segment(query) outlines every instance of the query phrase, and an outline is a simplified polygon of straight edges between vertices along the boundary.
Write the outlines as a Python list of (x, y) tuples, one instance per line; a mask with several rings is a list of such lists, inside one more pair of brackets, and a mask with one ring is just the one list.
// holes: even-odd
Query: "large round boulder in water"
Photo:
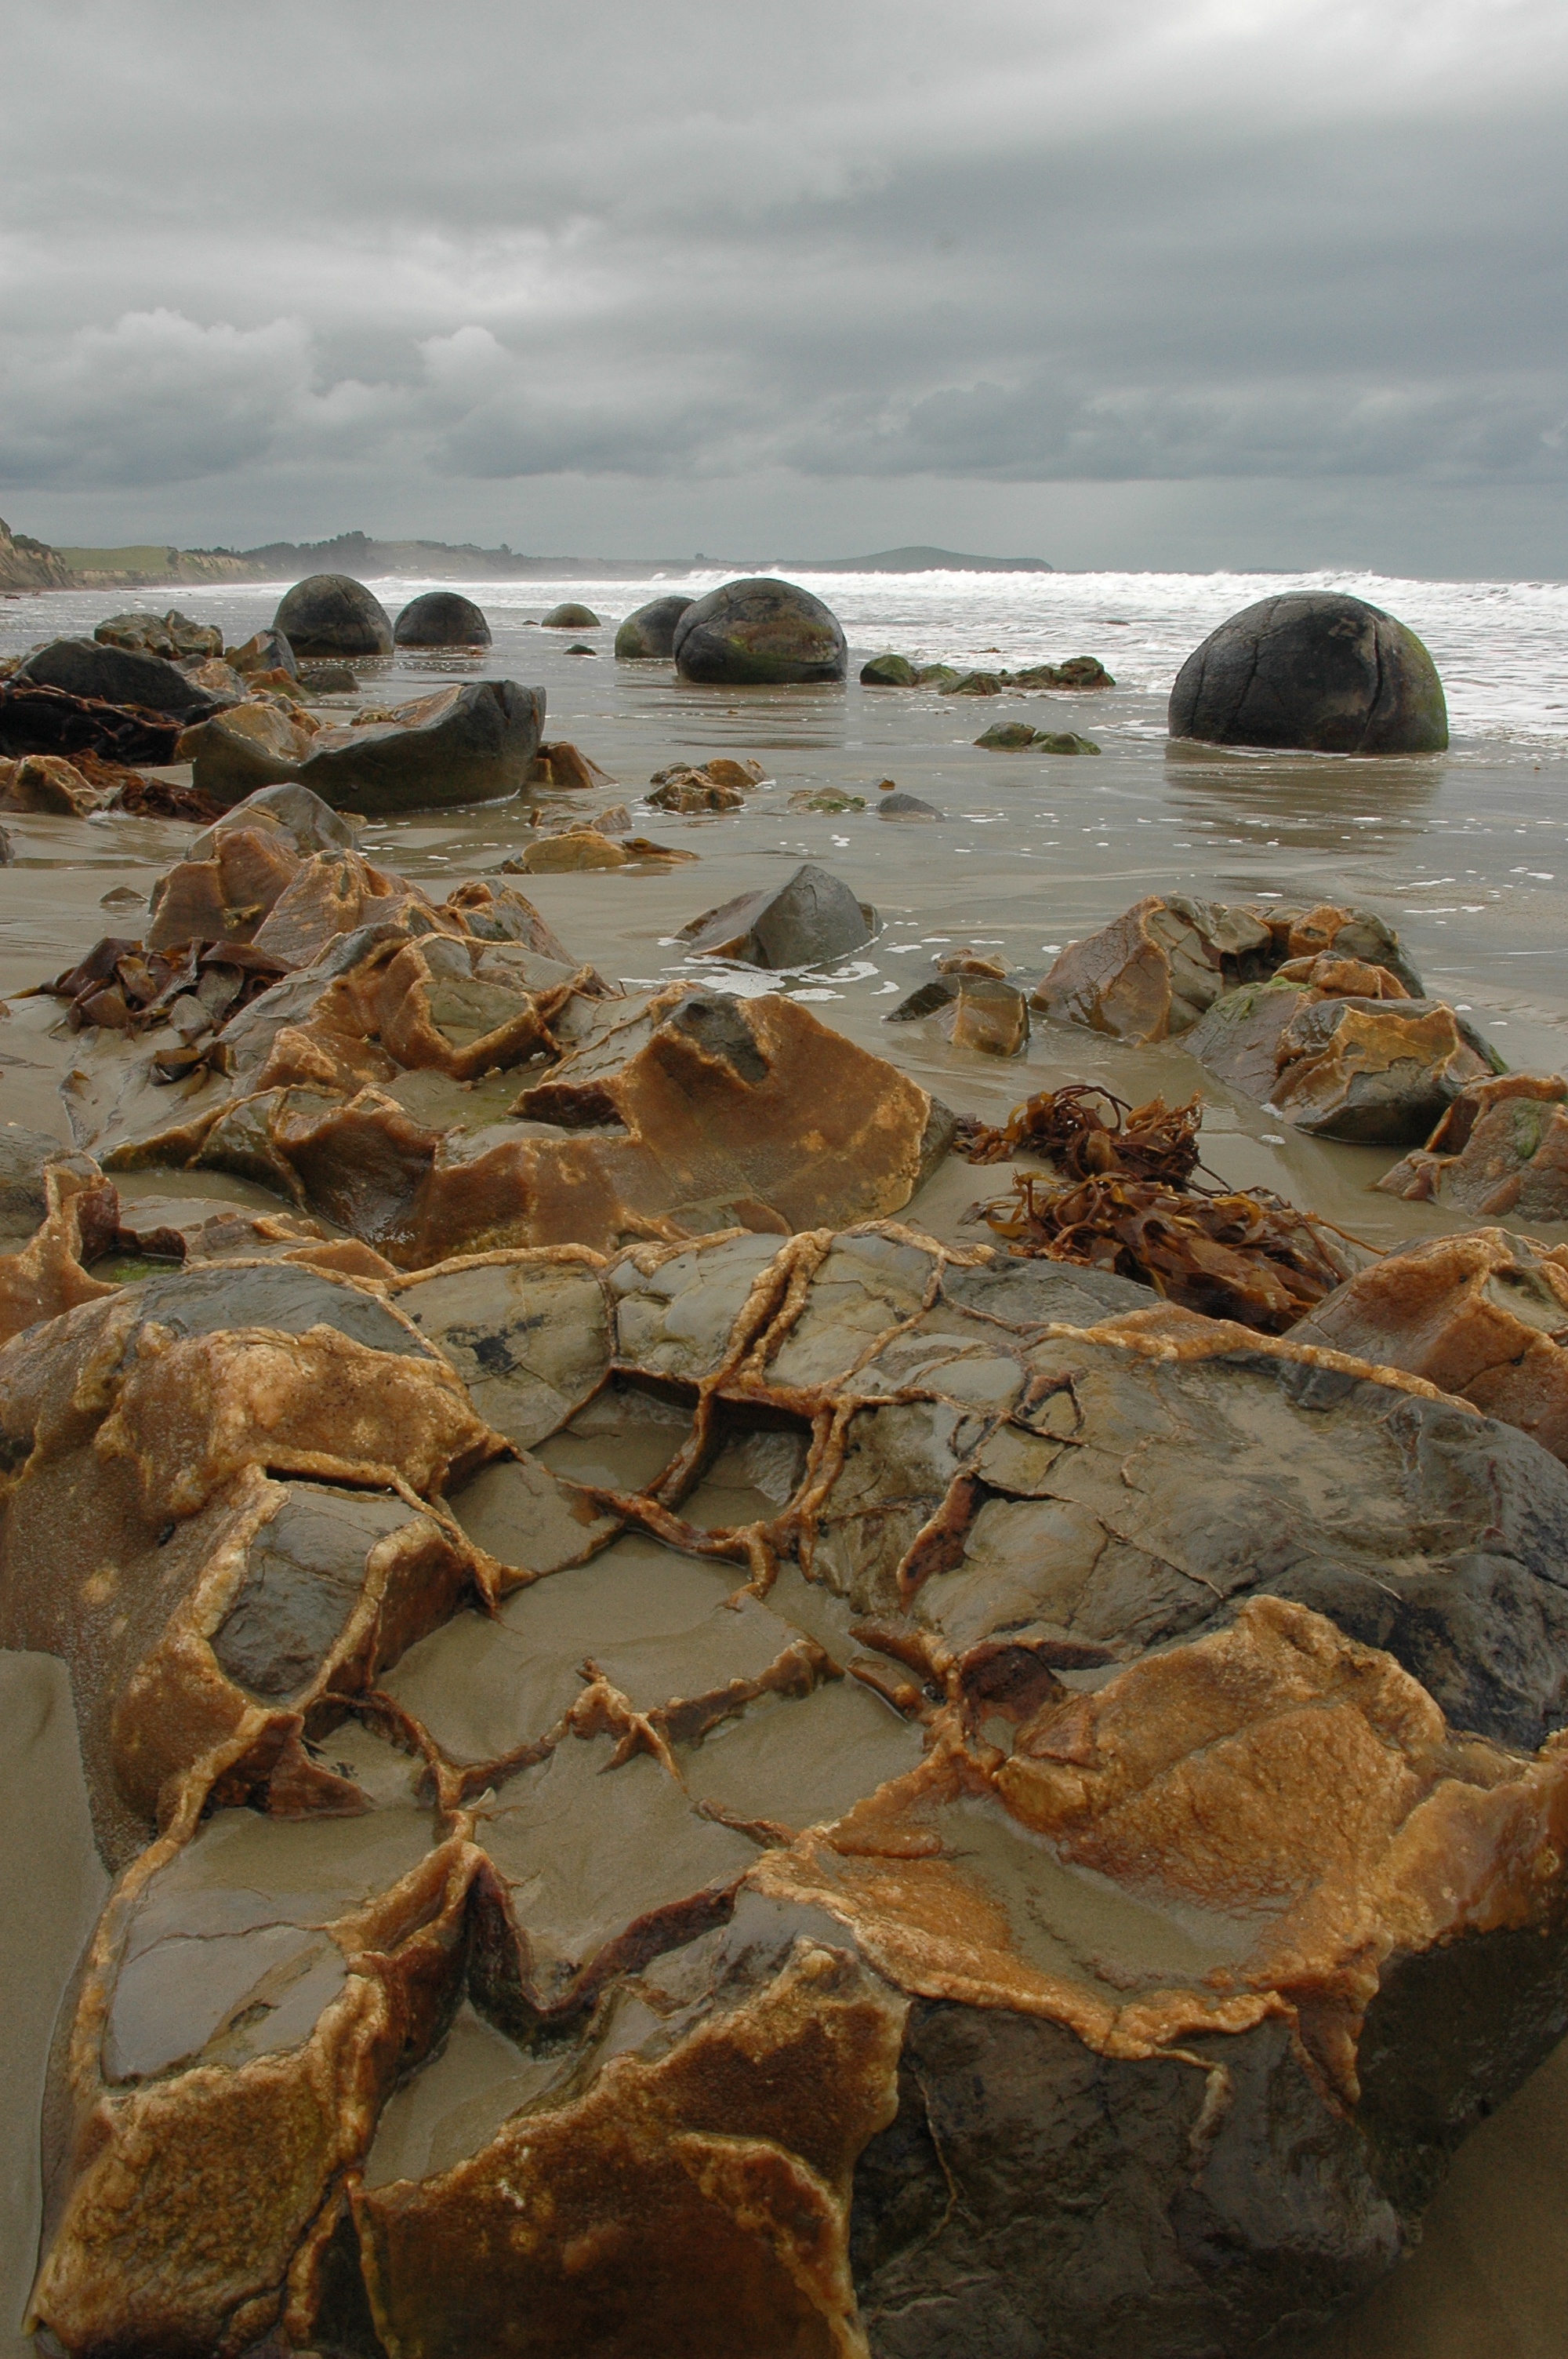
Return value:
[(688, 595), (668, 594), (648, 603), (625, 618), (618, 628), (613, 651), (618, 659), (667, 658), (672, 655), (676, 629), (681, 618), (695, 602)]
[(477, 604), (454, 592), (434, 591), (420, 594), (400, 611), (394, 627), (394, 643), (398, 647), (434, 648), (484, 647), (491, 645), (492, 636), (486, 618)]
[(696, 601), (677, 621), (672, 647), (678, 673), (687, 679), (704, 684), (766, 684), (842, 680), (847, 672), (847, 648), (843, 630), (830, 609), (812, 593), (787, 582), (766, 577), (730, 582)]
[(1176, 678), (1169, 703), (1169, 734), (1214, 744), (1346, 754), (1421, 754), (1444, 751), (1450, 741), (1442, 680), (1425, 647), (1403, 624), (1366, 602), (1346, 593), (1300, 591), (1266, 598), (1227, 620), (1189, 657)]
[(280, 603), (274, 618), (274, 627), (287, 636), (297, 657), (366, 657), (390, 654), (394, 643), (391, 619), (370, 590), (349, 576), (325, 573), (310, 576), (290, 588)]

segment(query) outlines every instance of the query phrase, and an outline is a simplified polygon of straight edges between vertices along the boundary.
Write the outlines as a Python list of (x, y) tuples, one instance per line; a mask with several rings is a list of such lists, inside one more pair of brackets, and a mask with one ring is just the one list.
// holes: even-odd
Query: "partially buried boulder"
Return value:
[(95, 626), (93, 637), (102, 644), (158, 656), (172, 661), (196, 660), (221, 656), (223, 651), (222, 633), (217, 626), (196, 623), (173, 607), (161, 616), (136, 611), (108, 618)]
[(399, 612), (394, 628), (394, 645), (405, 648), (487, 647), (492, 640), (489, 625), (480, 606), (455, 592), (430, 591), (414, 599)]
[(105, 806), (114, 789), (92, 783), (75, 765), (60, 756), (35, 755), (13, 762), (0, 759), (0, 810), (81, 817)]
[(515, 794), (524, 787), (539, 747), (546, 693), (507, 680), (453, 683), (371, 720), (302, 735), (300, 721), (265, 706), (243, 706), (221, 726), (192, 732), (188, 748), (198, 785), (225, 804), (240, 800), (260, 785), (298, 780), (336, 808), (382, 814), (489, 801)]
[(804, 863), (780, 885), (743, 895), (689, 921), (676, 936), (688, 953), (717, 956), (775, 970), (806, 968), (847, 955), (870, 940), (877, 924), (875, 909), (860, 902), (846, 884), (814, 864)]
[(1183, 665), (1170, 695), (1169, 727), (1172, 737), (1262, 748), (1367, 755), (1433, 753), (1447, 748), (1448, 730), (1444, 689), (1430, 654), (1411, 631), (1386, 613), (1348, 593), (1303, 591), (1265, 598), (1222, 624)]
[(1438, 1118), (1467, 1084), (1490, 1078), (1500, 1061), (1481, 1037), (1444, 1002), (1335, 995), (1298, 1008), (1279, 1037), (1276, 1080), (1269, 1101), (1289, 1122), (1311, 1134), (1359, 1144), (1405, 1146), (1426, 1136)]
[(392, 625), (384, 610), (370, 590), (351, 577), (327, 573), (310, 576), (292, 587), (280, 601), (272, 627), (287, 636), (297, 658), (363, 658), (389, 654), (393, 645)]
[(579, 629), (598, 627), (600, 619), (592, 610), (581, 603), (567, 602), (557, 605), (541, 618), (542, 627), (563, 629)]
[(614, 643), (614, 656), (621, 660), (667, 658), (672, 655), (676, 626), (694, 602), (688, 595), (668, 594), (647, 603), (624, 619), (619, 627)]
[(769, 577), (730, 582), (696, 601), (678, 620), (674, 637), (675, 660), (679, 676), (694, 682), (719, 685), (803, 683), (841, 680), (846, 675), (848, 658), (845, 636), (837, 618), (821, 600), (797, 586)]
[(1534, 1222), (1568, 1221), (1568, 1085), (1561, 1076), (1506, 1075), (1470, 1082), (1452, 1102), (1422, 1148), (1409, 1156), (1376, 1183), (1382, 1191), (1411, 1201), (1431, 1201), (1449, 1209), (1490, 1218), (1511, 1216)]
[(220, 835), (232, 826), (276, 829), (301, 856), (331, 849), (357, 849), (358, 834), (351, 821), (332, 809), (309, 788), (297, 784), (279, 784), (257, 789), (226, 812), (213, 826), (192, 841), (186, 856), (191, 860), (210, 857)]
[(875, 687), (914, 687), (917, 679), (916, 669), (912, 660), (893, 651), (871, 658), (862, 667), (860, 675), (860, 684)]
[(32, 652), (17, 669), (15, 679), (52, 687), (78, 699), (100, 699), (119, 706), (136, 707), (192, 723), (216, 712), (223, 701), (195, 684), (178, 666), (157, 655), (85, 638), (61, 638)]

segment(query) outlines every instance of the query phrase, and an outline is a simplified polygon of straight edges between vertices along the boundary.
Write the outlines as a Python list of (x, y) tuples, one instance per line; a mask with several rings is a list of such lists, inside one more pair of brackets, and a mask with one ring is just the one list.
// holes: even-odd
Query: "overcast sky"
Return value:
[(360, 529), (583, 554), (846, 555), (910, 540), (1091, 566), (1357, 565), (1432, 574), (1568, 576), (1568, 6), (1533, 0), (896, 0), (425, 6), (337, 0), (211, 7), (189, 0), (13, 0), (1, 17), (0, 511), (13, 527), (63, 543), (244, 544)]

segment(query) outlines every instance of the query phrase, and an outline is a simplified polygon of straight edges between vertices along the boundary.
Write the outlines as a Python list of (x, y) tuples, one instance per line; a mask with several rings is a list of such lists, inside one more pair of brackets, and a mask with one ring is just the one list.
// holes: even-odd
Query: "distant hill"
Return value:
[(620, 579), (642, 581), (697, 570), (740, 575), (756, 572), (909, 573), (927, 571), (1046, 572), (1054, 570), (1045, 560), (1027, 558), (994, 559), (917, 545), (843, 559), (682, 556), (640, 560), (525, 555), (510, 549), (422, 539), (382, 540), (354, 530), (308, 545), (279, 540), (243, 550), (222, 548), (192, 550), (159, 544), (50, 549), (46, 544), (11, 534), (0, 524), (0, 587), (146, 587), (297, 578), (317, 571), (339, 571), (360, 577), (402, 577), (448, 579)]

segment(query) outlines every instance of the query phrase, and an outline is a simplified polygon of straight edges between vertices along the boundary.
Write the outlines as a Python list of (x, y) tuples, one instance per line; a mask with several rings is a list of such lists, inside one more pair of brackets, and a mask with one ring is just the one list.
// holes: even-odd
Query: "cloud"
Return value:
[(668, 0), (655, 16), (533, 13), (479, 0), (441, 34), (410, 0), (229, 15), (195, 37), (185, 0), (61, 0), (18, 20), (8, 43), (7, 231), (0, 245), (0, 491), (129, 502), (167, 489), (218, 538), (278, 482), (298, 507), (417, 506), (428, 532), (490, 487), (599, 480), (681, 486), (795, 476), (825, 484), (1398, 481), (1454, 485), (1561, 484), (1568, 442), (1568, 324), (1560, 259), (1568, 15), (1532, 0), (979, 0), (960, 24), (931, 0), (799, 1), (786, 20), (742, 15), (718, 38), (710, 8)]

